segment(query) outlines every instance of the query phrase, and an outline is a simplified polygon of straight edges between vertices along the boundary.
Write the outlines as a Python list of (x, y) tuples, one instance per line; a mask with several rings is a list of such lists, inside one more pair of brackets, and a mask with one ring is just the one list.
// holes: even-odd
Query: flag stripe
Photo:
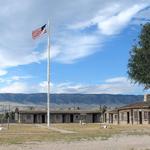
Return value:
[(35, 39), (41, 36), (41, 35), (46, 33), (47, 32), (46, 29), (46, 24), (41, 27), (33, 31), (32, 32), (32, 38)]

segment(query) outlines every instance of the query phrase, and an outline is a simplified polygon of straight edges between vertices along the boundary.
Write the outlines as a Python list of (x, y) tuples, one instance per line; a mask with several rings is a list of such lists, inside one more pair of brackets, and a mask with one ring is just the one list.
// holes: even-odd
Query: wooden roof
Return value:
[(116, 109), (108, 111), (109, 114), (117, 114), (118, 113), (118, 109)]
[(108, 113), (113, 114), (117, 114), (119, 110), (123, 110), (132, 109), (150, 109), (150, 102), (146, 101), (148, 102), (138, 102), (134, 103), (124, 106), (118, 108), (113, 110), (108, 111)]
[(131, 109), (149, 109), (150, 107), (150, 102), (139, 102), (131, 104), (118, 108), (120, 109), (118, 110)]
[[(82, 114), (86, 113), (84, 114), (97, 113), (101, 113), (101, 111), (99, 110), (51, 110), (50, 113), (55, 114), (77, 114), (75, 113), (79, 114), (77, 113), (81, 114), (84, 113)], [(47, 113), (47, 110), (20, 110), (19, 113), (22, 114), (42, 114)]]

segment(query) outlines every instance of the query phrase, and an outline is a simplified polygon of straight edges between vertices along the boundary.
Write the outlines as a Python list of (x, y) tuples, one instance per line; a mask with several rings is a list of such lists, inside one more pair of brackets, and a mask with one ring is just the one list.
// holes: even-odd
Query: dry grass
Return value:
[(101, 128), (99, 124), (87, 124), (83, 126), (81, 126), (78, 124), (52, 124), (52, 126), (57, 128), (62, 129), (73, 131), (77, 132), (76, 133), (70, 134), (64, 134), (50, 130), (46, 128), (37, 127), (36, 125), (16, 124), (14, 125), (10, 125), (10, 126), (9, 130), (6, 130), (0, 131), (0, 144), (12, 144), (28, 142), (43, 141), (65, 141), (84, 140), (92, 140), (96, 138), (105, 139), (107, 139), (115, 135), (130, 134), (140, 135), (143, 134), (150, 135), (150, 126), (142, 126), (138, 125), (130, 126), (131, 125), (126, 126), (122, 126), (116, 125), (110, 126), (106, 129)]

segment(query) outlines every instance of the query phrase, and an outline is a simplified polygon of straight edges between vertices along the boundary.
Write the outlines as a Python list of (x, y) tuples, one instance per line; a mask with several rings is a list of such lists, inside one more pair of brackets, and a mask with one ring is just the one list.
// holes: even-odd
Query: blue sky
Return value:
[(60, 1), (56, 0), (44, 0), (44, 4), (42, 0), (28, 0), (24, 1), (14, 0), (14, 4), (10, 3), (10, 0), (0, 2), (0, 15), (1, 19), (0, 23), (1, 27), (0, 31), (1, 35), (0, 40), (0, 93), (25, 93), (46, 92), (46, 60), (47, 38), (46, 34), (36, 40), (32, 40), (31, 35), (31, 31), (45, 24), (49, 17), (50, 21), (51, 53), (51, 93), (94, 93), (99, 94), (103, 93), (116, 94), (142, 94), (149, 91), (144, 91), (142, 86), (131, 84), (127, 74), (127, 67), (129, 56), (129, 52), (131, 49), (140, 32), (141, 28), (140, 24), (146, 23), (150, 18), (150, 0), (128, 0), (124, 1), (108, 0), (78, 0), (74, 1), (64, 0)]

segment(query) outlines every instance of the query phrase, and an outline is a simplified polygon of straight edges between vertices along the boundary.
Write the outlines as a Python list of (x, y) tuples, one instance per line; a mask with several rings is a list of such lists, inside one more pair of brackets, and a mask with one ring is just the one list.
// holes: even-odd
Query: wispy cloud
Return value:
[(149, 5), (146, 4), (136, 4), (132, 6), (127, 9), (124, 10), (119, 12), (117, 15), (112, 16), (106, 20), (104, 20), (101, 24), (99, 21), (98, 26), (99, 28), (102, 33), (107, 35), (111, 35), (118, 34), (121, 30), (127, 26), (127, 25), (136, 14), (143, 9)]
[(139, 14), (137, 13), (139, 12), (145, 8), (150, 4), (146, 3), (143, 3), (141, 4), (135, 4), (126, 8), (122, 8), (122, 5), (116, 4), (113, 5), (107, 8), (105, 8), (99, 12), (98, 13), (95, 17), (90, 19), (90, 20), (84, 22), (80, 22), (69, 26), (69, 28), (74, 29), (83, 29), (93, 25), (97, 25), (98, 29), (100, 30), (99, 32), (105, 35), (112, 35), (117, 34), (124, 28), (125, 28), (135, 15)]
[[(114, 0), (110, 1), (98, 0), (87, 0), (86, 2), (82, 0), (71, 1), (67, 0), (58, 0), (52, 1), (46, 0), (43, 4), (43, 0), (21, 1), (17, 0), (13, 0), (13, 3), (8, 0), (4, 1), (0, 1), (0, 26), (1, 24), (0, 33), (0, 76), (4, 76), (8, 73), (7, 69), (21, 65), (26, 65), (39, 62), (46, 59), (47, 55), (46, 48), (46, 36), (41, 38), (36, 41), (32, 41), (31, 34), (32, 30), (46, 23), (49, 17), (51, 20), (51, 60), (61, 63), (72, 63), (91, 55), (101, 50), (107, 39), (122, 32), (128, 25), (134, 23), (139, 24), (141, 20), (136, 20), (132, 19), (142, 17), (149, 19), (149, 9), (145, 9), (150, 5), (150, 0), (125, 0), (127, 1), (122, 0), (118, 1)], [(108, 79), (102, 84), (93, 85), (76, 83), (69, 83), (51, 84), (52, 92), (61, 93), (131, 93), (139, 88), (131, 86), (125, 77), (120, 77), (118, 78)], [(8, 79), (4, 78), (0, 78), (0, 82), (4, 83), (0, 88), (0, 92), (36, 92), (45, 91), (45, 84), (33, 85), (27, 81), (28, 77), (18, 76), (13, 76)]]
[[(98, 50), (100, 51), (103, 44), (107, 41), (106, 38), (113, 36), (111, 35), (116, 35), (120, 33), (132, 20), (135, 16), (149, 5), (149, 3), (145, 2), (142, 3), (132, 4), (125, 7), (120, 3), (113, 3), (110, 7), (110, 5), (105, 7), (99, 11), (95, 15), (95, 16), (85, 21), (81, 22), (75, 22), (72, 24), (67, 25), (68, 30), (61, 31), (64, 33), (58, 37), (57, 40), (56, 44), (59, 49), (59, 53), (55, 58), (55, 60), (64, 63), (71, 63), (77, 60), (85, 57), (90, 55), (94, 53)], [(94, 25), (96, 29), (91, 33), (90, 34), (86, 32), (86, 29), (90, 29)]]
[[(75, 34), (71, 35), (70, 33), (66, 33), (65, 36), (61, 37), (56, 43), (58, 46), (59, 54), (55, 57), (55, 61), (58, 61), (64, 63), (72, 63), (77, 60), (90, 55), (94, 53), (95, 52), (97, 47), (100, 47), (102, 43), (101, 42), (103, 41), (99, 41), (99, 38), (95, 35), (80, 35), (82, 34), (77, 35)], [(93, 50), (93, 51), (91, 50), (92, 48)]]
[[(54, 93), (74, 93), (91, 94), (128, 94), (143, 93), (142, 87), (137, 85), (131, 84), (131, 82), (125, 77), (113, 77), (115, 78), (110, 78), (105, 80), (104, 82), (100, 84), (96, 84), (94, 85), (88, 84), (74, 83), (68, 82), (57, 84), (51, 83), (51, 92)], [(39, 87), (40, 85), (41, 92), (46, 92), (47, 87), (47, 83), (45, 81), (41, 83), (40, 83)]]
[[(18, 0), (14, 0), (13, 4), (8, 1), (0, 2), (0, 15), (1, 19), (0, 24), (1, 24), (0, 35), (1, 33), (0, 42), (0, 69), (3, 69), (20, 65), (26, 65), (34, 62), (38, 62), (44, 59), (44, 53), (38, 51), (40, 44), (45, 42), (46, 38), (42, 38), (35, 42), (32, 41), (31, 36), (31, 31), (46, 22), (47, 22), (47, 18), (51, 18), (52, 36), (52, 52), (51, 52), (53, 60), (63, 63), (72, 63), (80, 59), (88, 56), (96, 52), (97, 52), (95, 46), (101, 48), (103, 42), (104, 44), (104, 38), (102, 34), (107, 35), (113, 35), (118, 33), (129, 24), (133, 17), (138, 16), (145, 7), (149, 4), (149, 0), (137, 1), (116, 1), (88, 0), (86, 3), (81, 0), (77, 0), (76, 2), (72, 2), (64, 0), (60, 1), (58, 7), (58, 1), (50, 1), (46, 0), (44, 4), (42, 0), (37, 1), (35, 0), (22, 2)], [(82, 32), (81, 30), (92, 26), (97, 25), (97, 31), (92, 33)], [(143, 14), (147, 15), (148, 10), (144, 10)], [(79, 6), (84, 6), (81, 10)], [(45, 5), (42, 8), (41, 5)], [(103, 3), (103, 5), (99, 4)]]
[[(51, 89), (51, 93), (73, 93), (92, 94), (133, 94), (137, 93), (139, 94), (143, 94), (144, 92), (142, 87), (137, 85), (131, 84), (129, 80), (125, 77), (115, 77), (113, 78), (109, 78), (102, 82), (104, 83), (94, 84), (84, 84), (80, 83), (66, 82), (57, 84), (53, 83), (50, 84)], [(14, 80), (14, 82), (10, 82), (6, 85), (2, 87), (0, 87), (0, 93), (32, 93), (43, 92), (47, 92), (47, 83), (48, 82), (44, 81), (38, 84), (32, 84), (32, 85), (28, 82), (26, 82), (20, 79), (21, 80)]]
[(0, 70), (0, 76), (6, 75), (7, 73), (7, 71), (5, 70)]
[(124, 77), (114, 77), (116, 78), (111, 78), (104, 81), (107, 83), (128, 83), (130, 81), (126, 79), (128, 78)]
[(32, 78), (32, 76), (31, 75), (27, 75), (25, 76), (14, 76), (7, 78), (1, 77), (0, 79), (0, 83), (2, 83), (6, 85), (9, 85), (15, 82), (17, 82), (20, 81), (18, 82), (22, 81), (20, 82), (24, 81), (25, 82), (27, 80)]
[(30, 93), (35, 92), (35, 87), (32, 87), (30, 84), (30, 86), (25, 82), (14, 82), (1, 88), (0, 89), (0, 93)]

